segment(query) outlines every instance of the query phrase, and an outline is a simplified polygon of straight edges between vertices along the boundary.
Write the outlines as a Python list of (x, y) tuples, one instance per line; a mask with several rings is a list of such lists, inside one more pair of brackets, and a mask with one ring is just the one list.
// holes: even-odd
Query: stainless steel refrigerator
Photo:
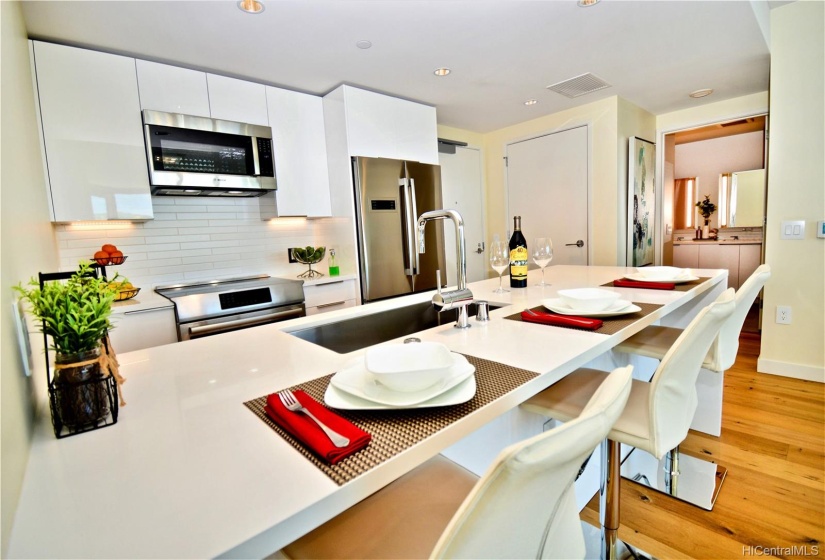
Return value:
[(425, 230), (426, 253), (418, 254), (417, 219), (424, 212), (442, 208), (440, 166), (381, 158), (353, 157), (353, 168), (362, 302), (368, 302), (418, 292), (436, 289), (436, 270), (441, 270), (442, 286), (446, 280), (443, 225), (441, 220), (428, 223)]

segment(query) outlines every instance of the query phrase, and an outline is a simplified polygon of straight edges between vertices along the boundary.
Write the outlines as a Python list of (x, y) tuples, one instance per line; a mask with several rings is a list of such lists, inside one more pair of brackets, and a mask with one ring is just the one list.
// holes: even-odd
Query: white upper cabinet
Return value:
[(351, 156), (380, 157), (415, 161), (438, 165), (436, 108), (348, 86), (340, 86), (343, 92), (348, 150)]
[(330, 191), (322, 98), (297, 92), (266, 86), (266, 96), (270, 125), (272, 129), (277, 185), (275, 196), (277, 201), (277, 215), (318, 217), (331, 216)]
[(265, 126), (269, 126), (269, 120), (267, 112), (266, 86), (260, 84), (212, 74), (207, 74), (210, 109), (212, 118)]
[(166, 112), (206, 117), (210, 117), (209, 91), (207, 85), (206, 73), (178, 67), (141, 60), (136, 61), (141, 108)]
[(93, 51), (40, 42), (32, 42), (32, 51), (52, 206), (52, 220), (58, 222), (117, 219), (150, 220), (153, 216), (134, 59)]

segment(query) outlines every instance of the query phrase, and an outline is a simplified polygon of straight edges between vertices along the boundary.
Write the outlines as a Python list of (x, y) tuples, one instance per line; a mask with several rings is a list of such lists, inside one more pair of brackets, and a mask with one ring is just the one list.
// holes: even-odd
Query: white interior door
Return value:
[(520, 214), (522, 218), (522, 231), (531, 252), (534, 238), (551, 236), (554, 248), (554, 258), (550, 265), (559, 264), (586, 265), (588, 261), (588, 137), (587, 125), (507, 145), (507, 176), (509, 219)]
[[(487, 255), (484, 231), (481, 162), (480, 149), (465, 147), (456, 147), (456, 154), (439, 153), (439, 163), (441, 167), (442, 199), (444, 209), (456, 209), (465, 221), (465, 239), (467, 259), (467, 281), (471, 282), (486, 279), (486, 267)], [(456, 285), (456, 270), (455, 231), (451, 223), (445, 222), (444, 228), (445, 236), (445, 249), (447, 264), (447, 285)], [(478, 249), (483, 244), (485, 250), (479, 254)]]

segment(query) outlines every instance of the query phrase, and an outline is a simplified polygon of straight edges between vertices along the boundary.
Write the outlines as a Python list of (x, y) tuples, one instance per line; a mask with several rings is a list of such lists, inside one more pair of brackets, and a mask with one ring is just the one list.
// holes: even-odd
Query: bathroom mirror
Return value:
[(742, 171), (724, 174), (720, 178), (719, 194), (720, 208), (720, 226), (725, 227), (763, 227), (765, 204), (765, 169)]

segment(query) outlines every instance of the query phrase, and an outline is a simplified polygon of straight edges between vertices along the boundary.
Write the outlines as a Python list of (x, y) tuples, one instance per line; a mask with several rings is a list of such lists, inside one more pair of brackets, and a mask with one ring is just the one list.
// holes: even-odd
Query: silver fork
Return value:
[(319, 420), (298, 401), (290, 390), (285, 390), (277, 393), (282, 403), (288, 410), (296, 412), (303, 412), (313, 420), (325, 433), (336, 447), (345, 447), (350, 444), (350, 440), (344, 437), (328, 427)]

